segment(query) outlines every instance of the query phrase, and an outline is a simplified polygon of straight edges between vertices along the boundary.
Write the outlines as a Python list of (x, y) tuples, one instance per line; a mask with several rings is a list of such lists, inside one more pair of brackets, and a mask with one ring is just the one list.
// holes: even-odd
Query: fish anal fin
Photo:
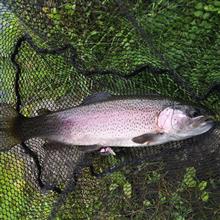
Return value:
[(132, 138), (132, 141), (135, 143), (142, 144), (146, 143), (153, 142), (160, 136), (164, 133), (145, 133), (147, 134), (143, 134), (139, 136)]

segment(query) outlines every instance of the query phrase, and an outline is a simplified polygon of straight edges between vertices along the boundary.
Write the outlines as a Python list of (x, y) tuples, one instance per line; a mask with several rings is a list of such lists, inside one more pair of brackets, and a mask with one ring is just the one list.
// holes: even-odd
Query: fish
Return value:
[(47, 111), (43, 114), (33, 117), (26, 117), (16, 112), (12, 107), (7, 104), (0, 104), (0, 132), (1, 138), (0, 149), (9, 149), (14, 146), (33, 138), (42, 138), (49, 142), (78, 146), (81, 151), (88, 152), (99, 150), (104, 154), (114, 154), (112, 147), (143, 147), (163, 144), (169, 142), (181, 140), (206, 133), (214, 126), (214, 122), (203, 108), (197, 107), (155, 95), (137, 96), (113, 96), (106, 92), (96, 93), (87, 97), (80, 105), (67, 109), (53, 112)]

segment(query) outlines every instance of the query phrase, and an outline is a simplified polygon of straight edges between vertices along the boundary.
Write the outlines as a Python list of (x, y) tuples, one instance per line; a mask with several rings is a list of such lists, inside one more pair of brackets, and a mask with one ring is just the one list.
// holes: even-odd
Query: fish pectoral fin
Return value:
[(99, 102), (102, 101), (104, 101), (108, 100), (111, 96), (111, 94), (107, 92), (99, 92), (101, 93), (96, 93), (88, 96), (85, 98), (81, 104), (82, 105), (86, 105)]
[(162, 135), (164, 133), (148, 133), (132, 138), (132, 140), (134, 143), (143, 144), (149, 142), (147, 143), (155, 141), (158, 137)]
[(96, 145), (91, 145), (87, 146), (78, 146), (78, 149), (81, 151), (86, 152), (90, 152), (95, 151), (100, 149), (100, 146)]

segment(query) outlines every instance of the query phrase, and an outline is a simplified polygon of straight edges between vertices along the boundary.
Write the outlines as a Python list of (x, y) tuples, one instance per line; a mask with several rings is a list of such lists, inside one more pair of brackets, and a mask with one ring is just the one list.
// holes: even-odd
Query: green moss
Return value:
[(12, 153), (0, 153), (0, 175), (1, 173), (0, 180), (0, 218), (3, 219), (18, 219), (22, 212), (22, 211), (27, 204), (27, 197), (24, 193), (24, 190), (26, 186), (26, 183), (24, 179), (24, 162), (23, 160)]

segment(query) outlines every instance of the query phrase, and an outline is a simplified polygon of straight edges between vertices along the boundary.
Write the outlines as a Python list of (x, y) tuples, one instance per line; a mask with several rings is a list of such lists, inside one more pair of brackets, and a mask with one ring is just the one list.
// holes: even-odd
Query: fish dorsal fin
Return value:
[(163, 134), (164, 133), (148, 133), (132, 138), (132, 140), (134, 143), (143, 144), (147, 142), (151, 142), (156, 141), (154, 140), (158, 138), (158, 136), (159, 136)]
[(107, 92), (101, 92), (99, 93), (95, 93), (86, 97), (81, 104), (82, 105), (86, 105), (99, 102), (103, 101), (107, 101), (111, 97), (113, 96), (109, 93)]

